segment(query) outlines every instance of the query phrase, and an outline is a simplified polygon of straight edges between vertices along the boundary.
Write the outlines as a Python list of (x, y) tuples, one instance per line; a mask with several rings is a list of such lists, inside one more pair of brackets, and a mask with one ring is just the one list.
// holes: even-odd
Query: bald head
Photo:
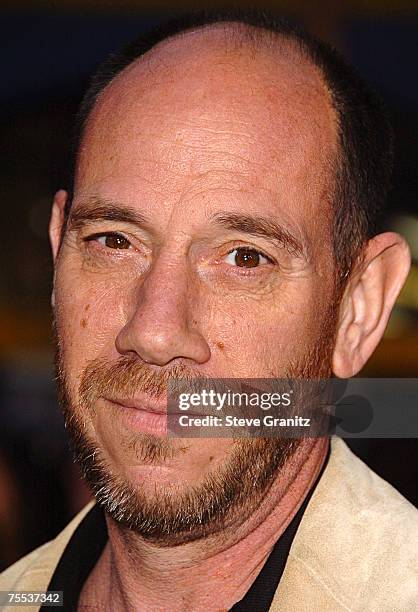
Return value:
[[(229, 183), (243, 187), (258, 184), (260, 191), (277, 193), (279, 185), (286, 189), (289, 211), (304, 199), (312, 212), (321, 203), (321, 216), (327, 218), (330, 166), (337, 153), (338, 141), (335, 112), (319, 71), (284, 40), (282, 55), (277, 47), (264, 45), (257, 50), (237, 37), (236, 25), (224, 24), (182, 35), (161, 43), (122, 71), (101, 93), (91, 113), (85, 130), (77, 174), (76, 191), (83, 186), (93, 164), (95, 168), (95, 181), (100, 168), (101, 180), (115, 174), (116, 165), (128, 169), (132, 177), (141, 172), (153, 177), (160, 188), (185, 190), (193, 176), (211, 175), (213, 183), (228, 187)], [(176, 185), (173, 180), (172, 172), (176, 173)]]
[[(155, 109), (164, 116), (163, 125), (175, 134), (177, 143), (181, 142), (182, 129), (180, 123), (190, 121), (212, 124), (223, 130), (226, 147), (234, 130), (228, 135), (228, 126), (236, 126), (237, 135), (244, 141), (246, 136), (262, 147), (275, 134), (286, 140), (286, 151), (290, 164), (296, 165), (293, 158), (297, 156), (305, 158), (310, 155), (309, 146), (315, 144), (320, 148), (322, 161), (330, 163), (337, 153), (338, 145), (337, 115), (320, 70), (304, 55), (293, 41), (273, 33), (236, 23), (222, 23), (180, 34), (158, 44), (123, 70), (102, 90), (90, 115), (84, 134), (89, 139), (97, 131), (117, 130), (122, 117), (132, 121), (128, 129), (138, 129), (148, 113)], [(269, 156), (269, 164), (280, 157), (280, 143), (275, 141), (276, 156)], [(200, 132), (200, 141), (207, 140), (209, 134)], [(158, 131), (163, 127), (158, 119), (155, 126)], [(244, 159), (248, 147), (242, 149)]]

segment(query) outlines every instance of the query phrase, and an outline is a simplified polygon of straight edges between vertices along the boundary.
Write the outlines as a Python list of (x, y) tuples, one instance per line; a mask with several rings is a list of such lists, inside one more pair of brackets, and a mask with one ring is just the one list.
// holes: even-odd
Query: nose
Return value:
[(187, 267), (187, 262), (178, 259), (175, 263), (172, 258), (161, 255), (144, 278), (137, 283), (133, 290), (134, 297), (130, 306), (128, 320), (116, 337), (116, 349), (123, 355), (134, 353), (147, 363), (163, 366), (177, 358), (184, 358), (200, 364), (210, 359), (210, 348), (202, 334), (196, 327), (198, 304), (198, 290)]

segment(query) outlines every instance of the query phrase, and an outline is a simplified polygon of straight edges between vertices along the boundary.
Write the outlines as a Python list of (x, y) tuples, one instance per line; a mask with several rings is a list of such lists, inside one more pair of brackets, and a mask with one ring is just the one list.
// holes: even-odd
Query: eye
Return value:
[(249, 268), (257, 267), (261, 264), (270, 263), (273, 261), (258, 250), (247, 247), (238, 247), (228, 253), (227, 257), (225, 261), (229, 264), (235, 266)]
[(115, 233), (96, 234), (87, 238), (87, 241), (94, 241), (98, 243), (104, 247), (112, 249), (128, 249), (131, 247), (131, 243), (123, 235)]

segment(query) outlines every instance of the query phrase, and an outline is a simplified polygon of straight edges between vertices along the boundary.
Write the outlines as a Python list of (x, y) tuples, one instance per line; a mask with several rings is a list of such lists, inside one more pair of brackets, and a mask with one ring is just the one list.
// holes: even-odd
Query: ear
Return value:
[(332, 369), (337, 377), (348, 378), (358, 373), (367, 361), (383, 336), (391, 311), (408, 274), (411, 261), (409, 248), (403, 237), (393, 232), (387, 232), (370, 239), (366, 246), (363, 255), (350, 277), (341, 302), (337, 335), (333, 356)]
[[(65, 218), (65, 207), (68, 197), (68, 193), (63, 190), (59, 190), (55, 195), (53, 202), (49, 227), (49, 237), (53, 256), (54, 266), (55, 266), (60, 246), (62, 230)], [(51, 298), (51, 303), (54, 308), (55, 302), (54, 289)]]
[(62, 228), (64, 223), (65, 213), (65, 207), (68, 197), (68, 193), (63, 190), (59, 190), (55, 195), (53, 202), (49, 227), (49, 235), (53, 258), (55, 265), (60, 245)]

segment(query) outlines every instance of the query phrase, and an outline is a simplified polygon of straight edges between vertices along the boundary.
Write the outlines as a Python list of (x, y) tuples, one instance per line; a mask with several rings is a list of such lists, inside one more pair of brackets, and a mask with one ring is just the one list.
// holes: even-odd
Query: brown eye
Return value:
[(109, 233), (94, 237), (95, 240), (101, 245), (111, 249), (128, 249), (131, 245), (129, 241), (123, 236), (119, 234)]
[(247, 247), (239, 247), (230, 252), (227, 257), (226, 261), (231, 265), (242, 267), (250, 268), (259, 266), (261, 262), (264, 263), (268, 262), (268, 259), (255, 249), (251, 249)]

